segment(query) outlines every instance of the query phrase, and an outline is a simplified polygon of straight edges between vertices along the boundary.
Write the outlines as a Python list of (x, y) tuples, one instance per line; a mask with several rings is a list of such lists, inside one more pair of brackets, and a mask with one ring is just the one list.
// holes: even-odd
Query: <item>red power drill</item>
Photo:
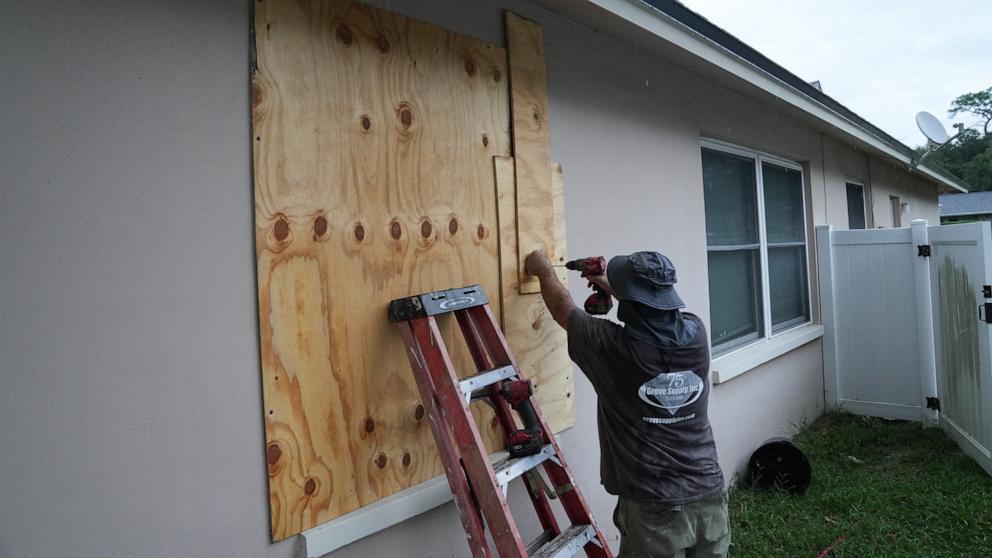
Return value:
[[(571, 260), (565, 264), (566, 269), (581, 272), (581, 277), (600, 276), (606, 273), (607, 264), (605, 258), (601, 256), (595, 256)], [(594, 292), (586, 300), (584, 304), (584, 310), (591, 315), (605, 315), (612, 309), (613, 305), (610, 295), (594, 283), (590, 282), (588, 286), (593, 288)]]
[(535, 454), (539, 452), (544, 444), (543, 430), (530, 399), (533, 393), (532, 385), (530, 380), (505, 381), (500, 387), (499, 393), (520, 416), (524, 425), (523, 429), (513, 432), (508, 439), (508, 450), (510, 457), (517, 458)]

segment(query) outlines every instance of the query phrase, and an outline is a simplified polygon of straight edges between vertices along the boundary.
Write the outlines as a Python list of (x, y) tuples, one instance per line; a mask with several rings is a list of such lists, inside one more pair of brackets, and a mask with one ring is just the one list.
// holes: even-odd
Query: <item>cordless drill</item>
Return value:
[[(586, 278), (592, 276), (599, 276), (605, 274), (607, 265), (604, 257), (600, 256), (594, 256), (568, 261), (565, 265), (566, 269), (581, 272), (581, 277)], [(591, 315), (606, 315), (612, 308), (613, 304), (610, 295), (594, 283), (590, 282), (588, 286), (593, 288), (594, 292), (585, 301), (584, 306), (584, 310)]]
[(535, 454), (539, 452), (544, 444), (542, 428), (530, 398), (534, 392), (530, 380), (516, 380), (503, 382), (499, 390), (500, 394), (520, 416), (525, 428), (513, 432), (508, 439), (508, 450), (510, 457), (517, 458)]

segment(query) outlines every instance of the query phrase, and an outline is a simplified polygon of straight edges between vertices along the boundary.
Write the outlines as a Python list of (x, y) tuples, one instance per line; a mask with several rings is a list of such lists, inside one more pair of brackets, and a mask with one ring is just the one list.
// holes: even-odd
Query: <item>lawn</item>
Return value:
[(918, 423), (885, 420), (831, 413), (811, 424), (792, 440), (810, 457), (814, 481), (805, 496), (759, 493), (740, 485), (732, 489), (730, 503), (734, 557), (921, 557), (992, 557), (992, 479), (937, 428), (923, 430)]

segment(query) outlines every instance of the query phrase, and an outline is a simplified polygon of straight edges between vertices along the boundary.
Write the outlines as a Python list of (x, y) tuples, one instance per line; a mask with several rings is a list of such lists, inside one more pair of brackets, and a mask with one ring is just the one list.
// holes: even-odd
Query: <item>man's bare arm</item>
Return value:
[(576, 308), (569, 292), (559, 281), (549, 260), (543, 251), (537, 250), (528, 256), (525, 263), (526, 272), (539, 278), (542, 297), (554, 320), (562, 327), (567, 329), (570, 315)]

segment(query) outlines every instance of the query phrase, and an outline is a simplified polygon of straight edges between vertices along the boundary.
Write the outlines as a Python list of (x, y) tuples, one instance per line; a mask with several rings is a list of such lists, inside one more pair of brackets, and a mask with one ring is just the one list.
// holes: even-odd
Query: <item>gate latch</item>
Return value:
[(986, 302), (978, 306), (979, 314), (979, 320), (983, 321), (989, 324), (992, 324), (992, 302)]
[(982, 290), (982, 291), (984, 298), (988, 299), (992, 299), (992, 285), (983, 285)]
[(918, 245), (918, 257), (931, 257), (931, 245), (927, 244), (922, 245)]

